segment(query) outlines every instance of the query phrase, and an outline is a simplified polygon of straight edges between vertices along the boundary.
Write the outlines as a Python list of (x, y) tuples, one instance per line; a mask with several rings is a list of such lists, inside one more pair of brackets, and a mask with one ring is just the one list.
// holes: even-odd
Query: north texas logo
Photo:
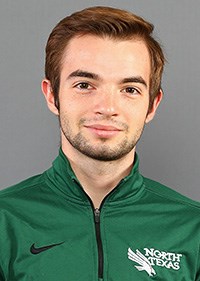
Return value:
[(150, 276), (156, 275), (156, 273), (155, 271), (146, 257), (137, 249), (135, 254), (129, 247), (128, 252), (128, 258), (133, 261), (139, 264), (139, 266), (134, 265), (136, 266), (135, 267), (140, 271), (141, 271), (145, 270), (149, 275)]
[(135, 263), (138, 265), (134, 265), (137, 270), (142, 271), (146, 271), (150, 277), (156, 275), (156, 272), (153, 266), (157, 266), (164, 267), (168, 269), (179, 270), (180, 268), (180, 263), (182, 255), (183, 254), (179, 254), (157, 250), (153, 248), (149, 249), (148, 248), (144, 248), (144, 250), (145, 254), (142, 254), (137, 248), (135, 252), (133, 252), (131, 248), (128, 248), (128, 258)]

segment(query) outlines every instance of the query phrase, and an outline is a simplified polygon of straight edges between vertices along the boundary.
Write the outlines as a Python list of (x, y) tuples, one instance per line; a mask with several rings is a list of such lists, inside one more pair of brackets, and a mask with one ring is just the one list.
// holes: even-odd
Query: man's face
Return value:
[(64, 146), (66, 151), (72, 150), (88, 157), (103, 161), (110, 161), (119, 159), (126, 155), (133, 152), (136, 144), (140, 137), (144, 127), (144, 124), (153, 118), (154, 112), (148, 113), (149, 101), (150, 73), (151, 69), (149, 53), (144, 42), (140, 40), (115, 41), (108, 38), (102, 38), (89, 35), (85, 35), (71, 40), (65, 53), (62, 66), (60, 79), (59, 100), (60, 109), (59, 114), (62, 138), (62, 146)]

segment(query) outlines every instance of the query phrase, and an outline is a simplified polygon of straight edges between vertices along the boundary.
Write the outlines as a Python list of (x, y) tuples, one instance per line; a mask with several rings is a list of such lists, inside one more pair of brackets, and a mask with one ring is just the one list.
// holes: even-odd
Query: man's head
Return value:
[(152, 25), (132, 14), (124, 11), (103, 7), (94, 7), (76, 13), (69, 17), (62, 20), (53, 30), (47, 43), (46, 76), (42, 83), (42, 87), (49, 109), (55, 114), (59, 116), (62, 148), (68, 157), (72, 158), (76, 155), (80, 157), (84, 156), (101, 161), (114, 161), (119, 159), (132, 158), (132, 154), (141, 135), (145, 124), (152, 120), (162, 97), (162, 92), (160, 88), (162, 69), (163, 71), (164, 57), (162, 51), (158, 43), (151, 37)]
[(139, 17), (129, 12), (123, 10), (106, 7), (92, 7), (75, 13), (70, 16), (65, 18), (59, 22), (53, 30), (49, 37), (46, 48), (46, 56), (45, 73), (46, 77), (50, 82), (56, 106), (59, 110), (59, 98), (60, 76), (63, 61), (63, 57), (71, 40), (76, 37), (84, 35), (93, 35), (102, 38), (109, 38), (117, 41), (135, 39), (139, 39), (145, 42), (150, 56), (151, 64), (149, 109), (151, 109), (155, 98), (159, 93), (161, 86), (161, 78), (165, 59), (161, 48), (158, 42), (152, 37), (153, 25)]

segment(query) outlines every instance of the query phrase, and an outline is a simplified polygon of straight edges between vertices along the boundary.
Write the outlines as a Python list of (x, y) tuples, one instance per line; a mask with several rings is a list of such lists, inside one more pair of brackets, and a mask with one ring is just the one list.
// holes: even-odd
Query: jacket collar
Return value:
[[(52, 167), (45, 172), (46, 180), (48, 185), (57, 192), (62, 193), (62, 195), (66, 197), (70, 200), (75, 201), (81, 204), (91, 204), (91, 201), (83, 189), (72, 169), (70, 164), (67, 158), (63, 152), (61, 148), (60, 148), (58, 156), (53, 163)], [(143, 189), (143, 178), (139, 172), (139, 160), (137, 154), (135, 154), (135, 158), (133, 167), (129, 175), (122, 179), (120, 182), (106, 198), (106, 202), (110, 204), (117, 203), (121, 203), (119, 202), (133, 200), (133, 197), (137, 199)]]

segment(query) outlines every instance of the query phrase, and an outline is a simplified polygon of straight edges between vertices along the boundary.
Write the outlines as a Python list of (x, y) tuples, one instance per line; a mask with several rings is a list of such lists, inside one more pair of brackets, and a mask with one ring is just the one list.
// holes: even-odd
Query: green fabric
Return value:
[[(59, 155), (51, 168), (42, 174), (31, 178), (0, 192), (0, 281), (58, 281), (134, 281), (147, 280), (200, 281), (199, 272), (200, 208), (199, 204), (156, 182), (142, 177), (138, 170), (139, 161), (137, 155), (134, 166), (129, 176), (122, 180), (112, 193), (106, 198), (101, 208), (100, 222), (104, 259), (103, 279), (98, 279), (98, 256), (93, 209), (90, 201), (78, 182), (65, 156), (60, 149)], [(54, 246), (37, 254), (32, 254), (29, 249), (33, 243), (36, 248), (52, 245)]]

